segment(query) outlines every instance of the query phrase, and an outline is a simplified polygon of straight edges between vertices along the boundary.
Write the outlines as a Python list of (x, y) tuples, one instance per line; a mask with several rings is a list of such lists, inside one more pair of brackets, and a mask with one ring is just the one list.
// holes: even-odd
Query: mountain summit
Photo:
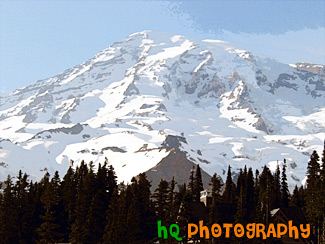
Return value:
[(303, 64), (295, 65), (282, 64), (272, 59), (255, 55), (248, 51), (239, 49), (226, 42), (215, 40), (194, 41), (183, 36), (147, 31), (132, 35), (110, 46), (87, 61), (53, 77), (17, 90), (6, 96), (2, 96), (0, 102), (0, 180), (6, 179), (7, 174), (15, 175), (21, 169), (37, 179), (43, 176), (45, 171), (52, 173), (58, 169), (62, 176), (73, 159), (75, 167), (83, 160), (102, 164), (106, 157), (113, 166), (120, 181), (129, 181), (133, 176), (146, 171), (154, 177), (170, 177), (175, 171), (182, 181), (181, 168), (190, 170), (192, 164), (199, 164), (204, 171), (211, 175), (216, 172), (223, 178), (229, 163), (234, 173), (245, 165), (258, 169), (266, 165), (273, 169), (286, 158), (288, 166), (288, 180), (291, 185), (300, 184), (304, 179), (309, 157), (313, 150), (321, 150), (325, 136), (325, 91), (324, 76), (316, 73), (325, 66), (316, 66), (318, 71), (309, 70)]

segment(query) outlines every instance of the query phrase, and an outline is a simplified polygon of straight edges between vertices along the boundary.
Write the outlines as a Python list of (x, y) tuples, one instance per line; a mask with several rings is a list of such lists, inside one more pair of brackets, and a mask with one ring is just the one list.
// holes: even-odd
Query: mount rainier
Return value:
[(174, 174), (178, 183), (186, 181), (193, 163), (200, 164), (207, 184), (208, 174), (218, 173), (224, 180), (229, 163), (234, 173), (245, 165), (260, 170), (266, 164), (274, 171), (278, 160), (281, 165), (285, 157), (287, 161), (288, 184), (293, 186), (304, 182), (309, 157), (313, 150), (322, 151), (325, 134), (325, 89), (324, 74), (325, 66), (301, 63), (294, 65), (282, 64), (270, 58), (239, 49), (226, 42), (215, 40), (194, 41), (183, 36), (149, 31), (132, 34), (120, 42), (116, 42), (87, 61), (53, 77), (0, 96), (0, 180), (4, 180), (8, 175), (16, 175), (20, 169), (29, 174), (31, 179), (39, 180), (47, 170), (52, 174), (57, 170), (63, 175), (73, 159), (75, 167), (83, 160), (101, 164), (107, 159), (113, 166), (120, 181), (127, 181), (141, 172), (147, 172), (150, 179), (154, 181), (161, 177), (169, 179)]

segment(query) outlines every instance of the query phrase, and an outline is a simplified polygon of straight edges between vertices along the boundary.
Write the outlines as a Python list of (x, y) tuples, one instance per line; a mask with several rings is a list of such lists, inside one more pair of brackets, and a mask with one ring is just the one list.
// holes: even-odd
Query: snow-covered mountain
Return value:
[(235, 48), (229, 43), (216, 40), (195, 41), (179, 35), (146, 31), (133, 34), (119, 42), (113, 44), (87, 61), (51, 78), (40, 81), (1, 97), (0, 106), (0, 181), (9, 174), (14, 175), (21, 169), (39, 180), (47, 170), (51, 173), (58, 169), (63, 176), (72, 159), (75, 166), (82, 160), (100, 163), (107, 157), (116, 170), (119, 181), (128, 181), (133, 176), (145, 171), (153, 177), (168, 177), (175, 172), (189, 167), (182, 163), (173, 164), (171, 158), (178, 162), (199, 163), (202, 169), (211, 175), (216, 172), (224, 178), (229, 163), (234, 172), (246, 165), (260, 170), (265, 164), (274, 170), (278, 160), (287, 159), (289, 185), (300, 184), (304, 179), (309, 156), (314, 149), (321, 151), (325, 134), (325, 88), (324, 77), (294, 65), (282, 64), (272, 59), (256, 55), (248, 51)]

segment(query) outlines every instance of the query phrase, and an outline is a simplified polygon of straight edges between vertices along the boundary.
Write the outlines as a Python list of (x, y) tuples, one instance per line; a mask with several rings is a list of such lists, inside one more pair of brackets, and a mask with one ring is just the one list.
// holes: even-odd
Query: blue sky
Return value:
[(85, 61), (112, 43), (118, 41), (132, 33), (144, 30), (151, 30), (167, 32), (184, 35), (198, 40), (210, 38), (229, 41), (241, 48), (267, 55), (285, 63), (292, 63), (304, 61), (325, 64), (325, 1), (256, 0), (252, 1), (234, 0), (220, 1), (216, 0), (212, 1), (132, 1), (121, 0), (117, 1), (79, 1), (75, 0), (41, 1), (12, 1), (0, 0), (0, 91), (10, 91), (58, 74), (66, 69)]

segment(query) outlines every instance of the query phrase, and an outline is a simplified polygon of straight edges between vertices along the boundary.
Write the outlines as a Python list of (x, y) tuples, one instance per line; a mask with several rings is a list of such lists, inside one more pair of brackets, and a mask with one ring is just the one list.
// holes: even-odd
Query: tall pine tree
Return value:
[(4, 183), (5, 188), (3, 194), (1, 207), (0, 212), (0, 239), (2, 244), (6, 244), (19, 243), (19, 236), (17, 235), (19, 228), (19, 212), (17, 206), (17, 204), (14, 193), (14, 188), (11, 177), (9, 175)]
[(221, 180), (217, 175), (216, 172), (211, 179), (210, 181), (211, 193), (211, 205), (209, 211), (209, 224), (211, 225), (221, 220), (219, 217), (218, 213), (218, 209), (217, 204), (221, 203), (222, 199), (221, 194), (221, 189), (222, 185)]
[(127, 218), (127, 223), (128, 227), (127, 232), (127, 236), (130, 244), (142, 244), (150, 243), (150, 241), (156, 237), (155, 232), (156, 225), (155, 220), (155, 214), (153, 210), (153, 205), (150, 199), (150, 186), (151, 186), (144, 173), (143, 173), (138, 176), (138, 181), (133, 177), (131, 188), (132, 196), (131, 200), (131, 204), (128, 211)]
[(69, 241), (69, 235), (71, 231), (72, 224), (74, 223), (75, 219), (76, 198), (77, 190), (76, 192), (77, 186), (77, 182), (76, 175), (74, 170), (71, 165), (63, 178), (61, 185), (62, 191), (62, 200), (64, 207), (63, 219), (64, 217), (63, 226), (64, 230), (65, 229), (63, 238), (65, 243)]
[(167, 210), (168, 204), (167, 205), (168, 195), (168, 182), (162, 179), (161, 180), (158, 186), (158, 187), (154, 192), (153, 196), (155, 209), (158, 220), (162, 220), (165, 218)]
[(63, 235), (61, 223), (61, 217), (62, 209), (60, 205), (61, 194), (60, 189), (60, 179), (57, 171), (55, 174), (51, 181), (48, 180), (49, 176), (48, 172), (44, 178), (45, 180), (44, 185), (45, 189), (41, 197), (41, 201), (43, 205), (45, 210), (45, 214), (41, 217), (43, 222), (37, 231), (38, 231), (40, 239), (40, 243), (48, 243), (53, 244), (58, 243), (63, 241)]
[(322, 154), (321, 165), (320, 177), (321, 185), (320, 190), (321, 188), (321, 192), (319, 196), (320, 198), (321, 213), (322, 213), (320, 217), (321, 219), (321, 234), (320, 234), (322, 237), (321, 241), (324, 243), (325, 243), (325, 139), (324, 141), (324, 145)]
[(286, 163), (286, 159), (284, 159), (283, 167), (282, 169), (281, 186), (281, 206), (284, 207), (288, 207), (289, 201), (289, 193), (287, 181), (286, 168), (287, 167)]
[(202, 178), (201, 169), (198, 163), (197, 165), (194, 178), (194, 184), (193, 197), (195, 202), (200, 202), (200, 194), (202, 190), (203, 192), (203, 185)]
[(176, 220), (179, 209), (180, 201), (176, 192), (176, 184), (177, 184), (174, 178), (174, 176), (168, 185), (168, 186), (167, 205), (165, 217), (164, 220), (165, 218), (166, 225), (170, 225), (177, 222), (176, 221)]
[(282, 196), (281, 179), (281, 175), (280, 168), (278, 163), (277, 161), (277, 165), (276, 170), (274, 174), (274, 193), (275, 191), (274, 198), (274, 208), (279, 208), (282, 204)]
[(293, 193), (290, 199), (289, 205), (292, 207), (297, 207), (301, 208), (302, 206), (302, 202), (300, 197), (299, 190), (297, 186), (297, 184), (294, 189)]
[(265, 224), (268, 224), (270, 220), (270, 211), (274, 208), (273, 204), (274, 200), (274, 179), (268, 167), (264, 166), (262, 173), (259, 176), (258, 184), (258, 188), (255, 190), (258, 192), (258, 196), (257, 207), (255, 215), (255, 221), (257, 221), (261, 222)]
[(225, 186), (225, 190), (223, 194), (223, 202), (226, 203), (231, 204), (235, 204), (235, 185), (232, 180), (231, 168), (229, 164)]
[(317, 152), (313, 151), (308, 164), (307, 171), (307, 178), (306, 201), (306, 209), (307, 217), (313, 228), (313, 232), (316, 237), (318, 237), (322, 219), (322, 208), (320, 198), (321, 191), (320, 186), (321, 182), (320, 175), (320, 171), (319, 156)]

